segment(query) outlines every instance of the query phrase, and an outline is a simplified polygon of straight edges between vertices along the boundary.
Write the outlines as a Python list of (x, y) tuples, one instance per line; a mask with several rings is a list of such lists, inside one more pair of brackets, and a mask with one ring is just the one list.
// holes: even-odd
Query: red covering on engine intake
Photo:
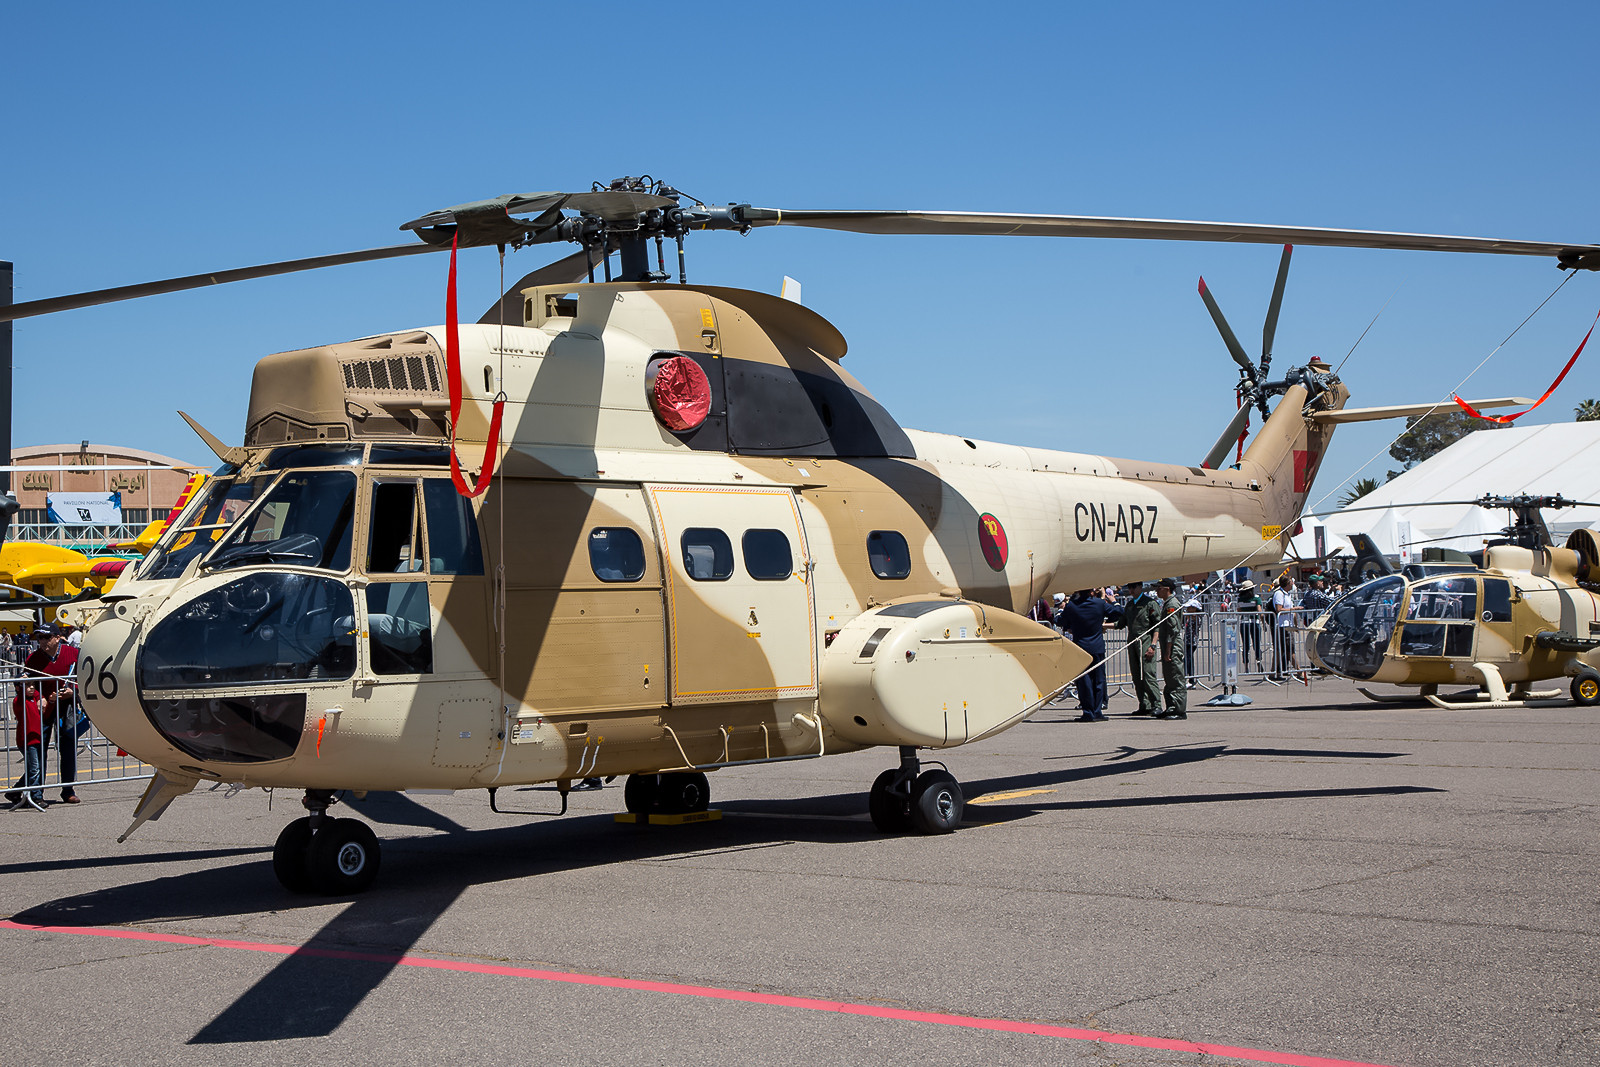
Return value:
[(703, 423), (709, 412), (711, 404), (711, 391), (709, 379), (704, 371), (693, 359), (682, 355), (662, 360), (653, 365), (653, 374), (650, 385), (652, 402), (658, 418), (671, 430), (680, 432), (694, 429)]

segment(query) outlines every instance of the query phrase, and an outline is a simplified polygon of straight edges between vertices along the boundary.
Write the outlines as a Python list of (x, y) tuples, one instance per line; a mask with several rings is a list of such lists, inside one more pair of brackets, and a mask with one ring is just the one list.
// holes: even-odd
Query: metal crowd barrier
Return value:
[[(101, 734), (82, 713), (81, 702), (74, 698), (71, 709), (62, 716), (78, 731), (72, 742), (76, 773), (71, 783), (63, 782), (58, 732), (52, 728), (44, 746), (44, 774), (41, 788), (47, 799), (69, 785), (75, 791), (81, 787), (151, 778), (153, 767), (122, 752)], [(25, 759), (18, 745), (16, 699), (22, 687), (37, 679), (58, 682), (72, 688), (76, 697), (76, 681), (71, 678), (58, 678), (28, 671), (23, 664), (30, 649), (29, 643), (6, 643), (0, 634), (0, 698), (3, 702), (4, 748), (5, 753), (4, 790), (12, 793), (24, 777)]]
[[(1251, 612), (1213, 610), (1185, 614), (1185, 663), (1187, 678), (1196, 688), (1211, 689), (1226, 685), (1277, 684), (1300, 679), (1314, 667), (1306, 650), (1308, 626), (1322, 611), (1304, 608), (1278, 613), (1267, 610)], [(1108, 693), (1132, 695), (1132, 673), (1126, 649), (1130, 637), (1125, 627), (1106, 631)], [(1228, 671), (1228, 648), (1231, 640), (1236, 664), (1231, 680)], [(1280, 618), (1288, 620), (1284, 627), (1276, 625)]]

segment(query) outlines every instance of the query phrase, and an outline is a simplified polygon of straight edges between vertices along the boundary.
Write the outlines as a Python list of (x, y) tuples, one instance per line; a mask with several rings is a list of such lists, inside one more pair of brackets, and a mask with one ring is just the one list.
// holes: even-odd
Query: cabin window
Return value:
[(434, 575), (484, 575), (484, 567), (477, 522), (469, 500), (458, 493), (450, 479), (429, 478), (423, 480), (423, 494), (427, 520), (429, 572)]
[(872, 572), (881, 579), (897, 580), (908, 578), (911, 568), (911, 560), (908, 544), (904, 535), (896, 531), (873, 531), (868, 534), (867, 547)]
[(643, 543), (637, 531), (624, 527), (599, 527), (590, 531), (588, 538), (589, 556), (593, 573), (601, 582), (632, 582), (642, 579), (646, 568)]
[(419, 581), (405, 582), (374, 582), (366, 590), (367, 623), (372, 670), (379, 675), (432, 673), (431, 629), (427, 583)]
[(720, 581), (729, 579), (733, 572), (733, 556), (731, 542), (727, 534), (719, 529), (711, 528), (690, 528), (685, 530), (681, 538), (681, 546), (684, 569), (690, 578), (699, 581)]
[(232, 529), (223, 545), (210, 557), (209, 566), (216, 569), (247, 564), (279, 563), (340, 571), (349, 569), (356, 485), (354, 472), (335, 470), (289, 472), (280, 478), (261, 503)]
[(1476, 580), (1462, 577), (1441, 579), (1415, 585), (1411, 590), (1407, 619), (1470, 620), (1476, 618)]
[(1483, 620), (1487, 622), (1496, 622), (1504, 623), (1512, 621), (1510, 583), (1505, 580), (1485, 578), (1483, 582), (1484, 600)]
[(793, 573), (793, 559), (789, 540), (783, 531), (776, 529), (749, 529), (742, 534), (741, 546), (747, 573), (756, 580), (769, 581), (788, 579)]
[(369, 573), (403, 573), (423, 570), (421, 516), (416, 504), (417, 484), (414, 480), (376, 481), (372, 487), (366, 568)]

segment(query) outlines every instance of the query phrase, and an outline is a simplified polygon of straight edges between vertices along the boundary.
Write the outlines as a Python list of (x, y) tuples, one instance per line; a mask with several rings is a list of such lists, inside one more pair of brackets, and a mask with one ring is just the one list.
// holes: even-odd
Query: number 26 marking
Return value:
[(102, 698), (109, 700), (115, 699), (118, 689), (118, 683), (109, 659), (101, 665), (97, 676), (95, 662), (92, 657), (84, 657), (79, 679), (80, 690), (84, 700), (92, 700)]

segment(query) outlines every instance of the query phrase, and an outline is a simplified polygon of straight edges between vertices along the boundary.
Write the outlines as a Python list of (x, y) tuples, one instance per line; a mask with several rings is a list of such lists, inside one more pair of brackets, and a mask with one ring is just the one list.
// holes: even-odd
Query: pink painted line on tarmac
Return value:
[(694, 997), (904, 1021), (1188, 1053), (1200, 1053), (1291, 1067), (1385, 1067), (1368, 1062), (1101, 1031), (1023, 1021), (901, 1009), (874, 1005), (674, 983), (362, 951), (253, 942), (143, 931), (133, 929), (34, 925), (0, 919), (0, 929), (101, 937), (138, 941), (221, 948), (280, 955), (376, 963)]

